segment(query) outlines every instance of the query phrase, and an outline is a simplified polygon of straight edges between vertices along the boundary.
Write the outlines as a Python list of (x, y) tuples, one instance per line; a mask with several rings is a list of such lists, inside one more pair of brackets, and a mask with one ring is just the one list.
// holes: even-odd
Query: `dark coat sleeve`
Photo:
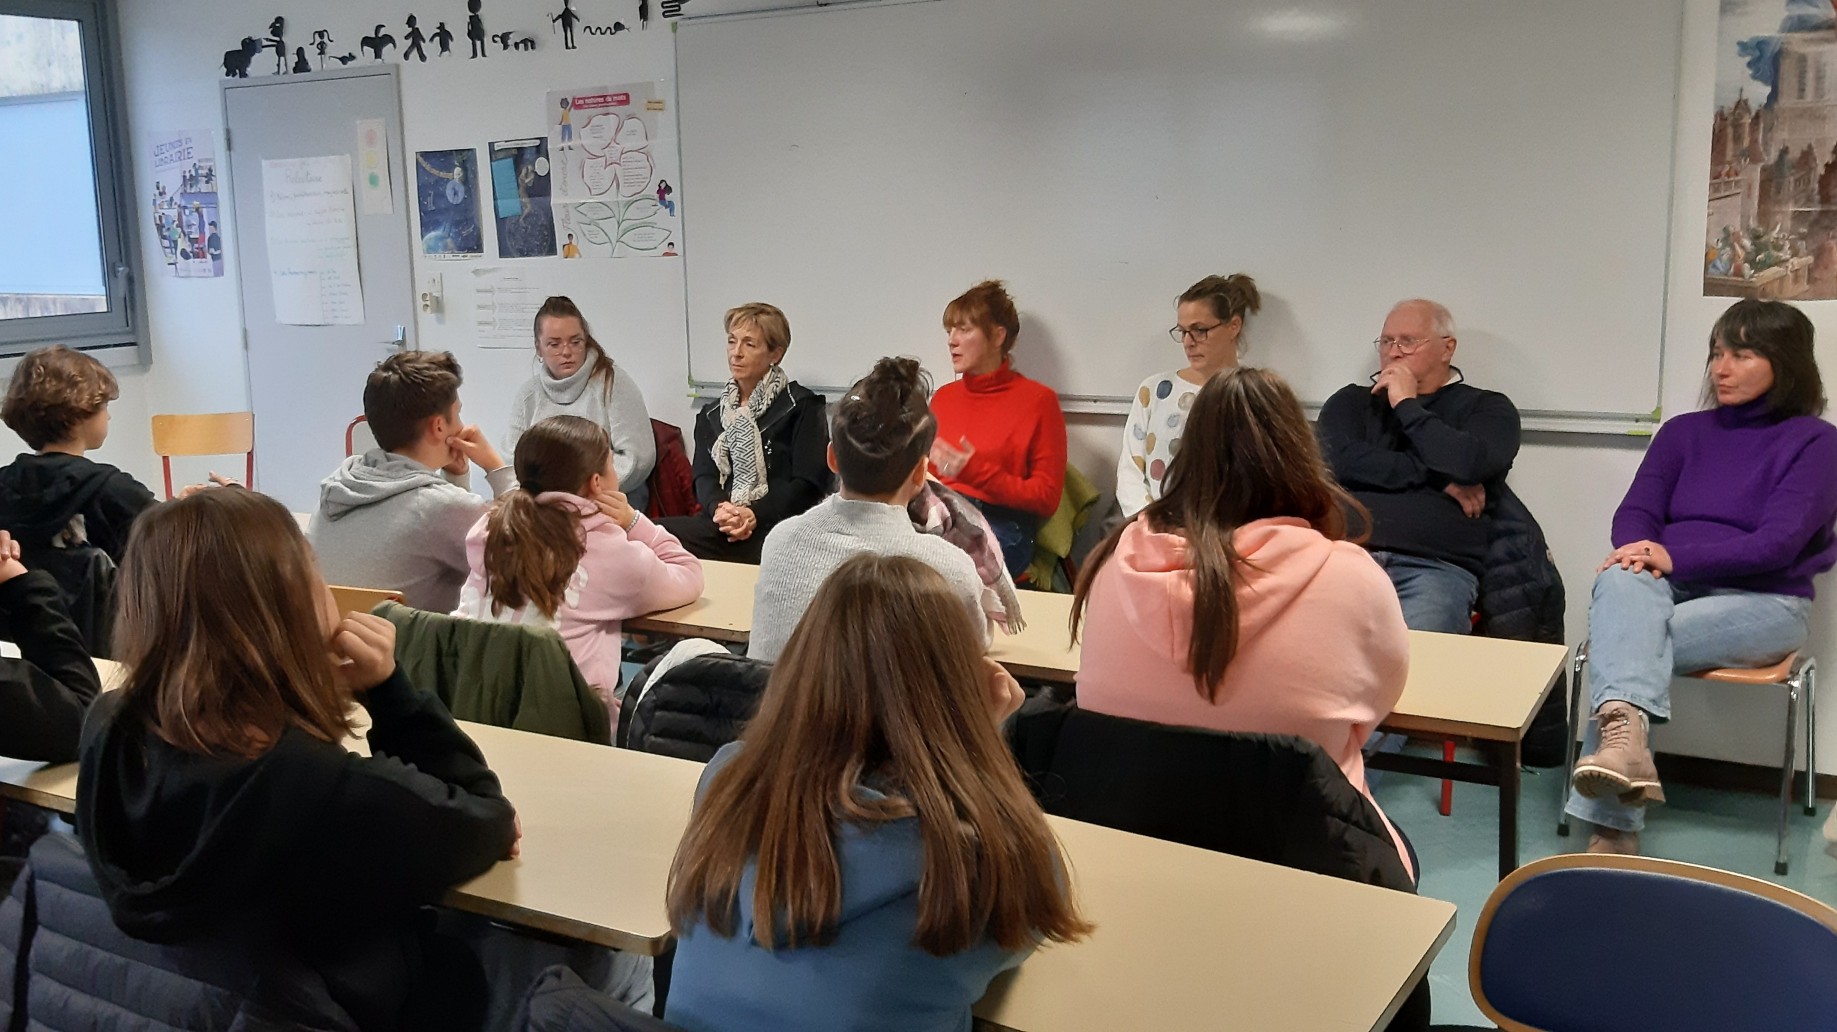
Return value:
[(752, 507), (758, 524), (757, 533), (768, 531), (780, 521), (802, 513), (816, 505), (828, 493), (831, 475), (828, 465), (828, 426), (825, 414), (825, 400), (821, 395), (811, 393), (800, 396), (789, 418), (789, 435), (779, 441), (768, 470), (769, 489), (765, 497), (754, 502)]
[(1371, 438), (1365, 416), (1371, 402), (1369, 391), (1357, 383), (1339, 390), (1323, 405), (1318, 418), (1317, 429), (1325, 457), (1337, 480), (1349, 489), (1403, 490), (1426, 485), (1428, 468), (1422, 457), (1412, 449), (1397, 449), (1381, 445)]
[(91, 542), (120, 564), (133, 522), (144, 511), (158, 502), (151, 491), (126, 472), (115, 471), (90, 505), (94, 515), (86, 521), (86, 531)]
[(44, 571), (29, 571), (0, 585), (0, 629), (21, 648), (22, 658), (0, 660), (0, 755), (35, 761), (66, 762), (76, 759), (83, 718), (100, 689), (98, 674), (81, 637), (64, 610), (56, 582)]
[(1456, 484), (1483, 484), (1502, 476), (1511, 468), (1520, 444), (1521, 428), (1518, 410), (1504, 395), (1485, 391), (1457, 429), (1416, 399), (1405, 399), (1394, 410), (1414, 449), (1428, 469)]
[(712, 457), (712, 449), (719, 434), (717, 408), (719, 402), (711, 402), (701, 410), (695, 421), (694, 432), (695, 449), (692, 468), (696, 496), (703, 510), (702, 515), (711, 519), (718, 504), (727, 500), (727, 493), (721, 483), (719, 471)]
[(350, 755), (339, 791), (326, 820), (331, 833), (321, 837), (320, 855), (311, 867), (322, 884), (342, 884), (351, 909), (437, 901), (448, 889), (485, 871), (506, 857), (514, 836), (514, 811), (476, 745), (462, 732), (436, 696), (414, 688), (399, 670), (367, 694), (366, 705), (373, 722), (368, 735), (372, 756)]

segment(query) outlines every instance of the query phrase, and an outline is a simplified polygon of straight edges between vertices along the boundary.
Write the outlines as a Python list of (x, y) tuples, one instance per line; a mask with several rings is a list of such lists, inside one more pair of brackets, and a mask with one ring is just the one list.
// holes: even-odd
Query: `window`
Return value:
[(110, 0), (0, 0), (0, 141), (0, 197), (6, 198), (6, 229), (0, 251), (0, 357), (51, 342), (111, 352), (98, 358), (137, 361), (140, 321), (135, 300), (136, 261), (130, 219), (134, 206), (114, 41)]

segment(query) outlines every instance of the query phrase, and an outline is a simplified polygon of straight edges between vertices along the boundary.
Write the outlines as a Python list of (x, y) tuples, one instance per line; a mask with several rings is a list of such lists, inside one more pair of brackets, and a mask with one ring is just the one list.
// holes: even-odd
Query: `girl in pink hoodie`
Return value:
[[(1407, 672), (1409, 643), (1398, 600), (1387, 576), (1362, 547), (1346, 539), (1347, 511), (1360, 508), (1331, 478), (1301, 407), (1289, 387), (1274, 372), (1236, 367), (1212, 377), (1198, 393), (1161, 497), (1102, 541), (1078, 577), (1072, 629), (1085, 632), (1076, 689), (1078, 705), (1091, 711), (1135, 719), (1233, 732), (1296, 735), (1319, 745), (1369, 800), (1361, 746), (1401, 695)], [(1385, 817), (1406, 866), (1416, 874), (1400, 835)]]
[(704, 583), (701, 565), (673, 536), (631, 507), (618, 487), (608, 435), (601, 426), (577, 416), (555, 416), (536, 423), (517, 442), (513, 462), (519, 487), (503, 495), (468, 533), (467, 550), (470, 572), (453, 616), (557, 628), (585, 679), (598, 691), (617, 725), (622, 620), (690, 603), (700, 597)]

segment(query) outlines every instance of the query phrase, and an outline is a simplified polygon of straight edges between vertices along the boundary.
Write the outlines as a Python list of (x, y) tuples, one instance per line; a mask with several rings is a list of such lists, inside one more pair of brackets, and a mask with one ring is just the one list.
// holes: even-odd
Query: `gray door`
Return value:
[[(229, 183), (256, 441), (256, 486), (301, 513), (316, 508), (318, 482), (344, 458), (344, 427), (361, 412), (362, 385), (374, 365), (396, 348), (413, 346), (413, 287), (398, 83), (394, 66), (228, 81), (222, 87), (230, 176)], [(350, 155), (364, 320), (363, 325), (292, 325), (277, 322), (265, 228), (263, 160), (334, 156)], [(359, 181), (362, 174), (357, 122), (368, 118), (384, 121), (391, 193), (389, 214), (364, 214)]]

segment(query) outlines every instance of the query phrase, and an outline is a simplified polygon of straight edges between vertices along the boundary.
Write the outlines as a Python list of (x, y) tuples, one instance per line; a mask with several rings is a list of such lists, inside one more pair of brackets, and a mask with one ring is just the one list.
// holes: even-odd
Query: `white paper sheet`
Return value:
[(381, 119), (361, 119), (356, 122), (357, 146), (360, 167), (358, 181), (362, 213), (366, 215), (387, 215), (393, 212), (392, 192), (385, 121)]
[(546, 297), (544, 290), (529, 285), (526, 271), (496, 267), (479, 267), (471, 269), (477, 345), (490, 348), (527, 348), (533, 345), (533, 320)]
[(297, 325), (362, 325), (365, 320), (358, 259), (350, 156), (344, 155), (263, 161), (263, 178), (266, 238), (276, 322)]

